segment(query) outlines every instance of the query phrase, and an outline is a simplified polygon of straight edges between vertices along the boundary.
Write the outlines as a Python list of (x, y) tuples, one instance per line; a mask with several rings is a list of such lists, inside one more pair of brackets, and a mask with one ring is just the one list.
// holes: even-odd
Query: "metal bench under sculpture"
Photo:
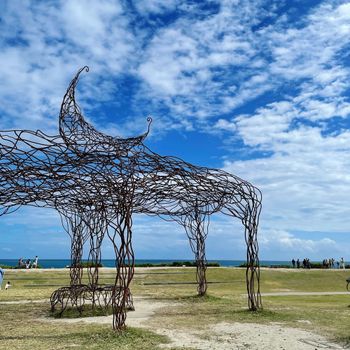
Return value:
[[(121, 287), (116, 287), (113, 285), (100, 285), (94, 286), (90, 284), (78, 284), (60, 288), (52, 293), (50, 298), (51, 312), (55, 313), (56, 311), (57, 316), (61, 317), (64, 311), (70, 308), (73, 309), (77, 309), (80, 315), (81, 315), (84, 309), (87, 308), (95, 309), (95, 307), (108, 311), (109, 307), (112, 307), (112, 302), (114, 293), (122, 293), (124, 292)], [(128, 288), (125, 306), (125, 310), (134, 311), (133, 299), (129, 289)]]

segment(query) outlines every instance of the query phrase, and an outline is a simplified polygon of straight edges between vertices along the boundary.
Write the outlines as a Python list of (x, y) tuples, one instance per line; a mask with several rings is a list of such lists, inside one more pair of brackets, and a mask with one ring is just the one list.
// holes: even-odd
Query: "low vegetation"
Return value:
[[(151, 263), (135, 264), (135, 267), (196, 267), (196, 262), (194, 261), (172, 261), (174, 262), (165, 263), (161, 263), (155, 264)], [(208, 262), (207, 265), (209, 267), (220, 267), (220, 264), (217, 262)]]

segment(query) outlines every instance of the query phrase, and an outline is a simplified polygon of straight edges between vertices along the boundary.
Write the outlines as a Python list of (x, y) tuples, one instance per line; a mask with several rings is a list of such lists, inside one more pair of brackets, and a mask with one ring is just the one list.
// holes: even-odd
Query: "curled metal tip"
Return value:
[(77, 78), (84, 69), (86, 73), (87, 72), (90, 70), (89, 66), (85, 66), (81, 68), (78, 70), (78, 72), (76, 76), (77, 76)]
[(71, 90), (74, 90), (79, 80), (80, 75), (82, 72), (83, 71), (89, 72), (89, 67), (87, 66), (82, 66), (84, 67), (80, 68), (71, 82), (67, 91), (67, 92)]
[(149, 134), (151, 125), (153, 120), (151, 116), (148, 116), (147, 118), (148, 126), (147, 130), (145, 134), (146, 137), (148, 134)]

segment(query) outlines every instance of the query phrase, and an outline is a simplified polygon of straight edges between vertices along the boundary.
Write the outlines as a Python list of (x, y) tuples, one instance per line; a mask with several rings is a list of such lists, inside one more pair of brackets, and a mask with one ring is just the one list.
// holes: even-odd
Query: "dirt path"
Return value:
[(287, 327), (277, 323), (265, 325), (248, 323), (220, 323), (199, 331), (185, 331), (158, 329), (156, 333), (167, 335), (172, 341), (172, 343), (165, 345), (164, 348), (178, 347), (186, 349), (187, 347), (200, 350), (270, 350), (319, 350), (323, 349), (332, 350), (345, 349), (341, 346), (330, 342), (322, 336), (304, 330)]
[[(147, 322), (155, 313), (159, 309), (165, 307), (170, 306), (169, 302), (166, 302), (151, 300), (140, 297), (134, 297), (134, 301), (135, 311), (129, 311), (127, 315), (127, 325), (134, 327), (146, 327)], [(75, 318), (69, 319), (65, 318), (57, 319), (49, 318), (45, 318), (45, 321), (49, 322), (66, 323), (77, 323), (81, 322), (90, 323), (109, 324), (112, 325), (113, 316), (112, 315), (108, 316), (89, 317), (79, 318)], [(176, 305), (173, 303), (171, 303), (171, 306)]]
[(0, 304), (5, 304), (3, 305), (10, 304), (22, 304), (39, 303), (47, 303), (50, 301), (47, 299), (38, 299), (36, 300), (22, 300), (4, 301), (0, 301)]
[[(290, 291), (292, 292), (277, 292), (263, 293), (260, 295), (265, 296), (309, 296), (307, 295), (313, 296), (332, 295), (350, 295), (349, 291), (339, 292), (296, 292)], [(243, 295), (246, 296), (246, 294)]]
[[(149, 322), (160, 309), (166, 307), (172, 307), (176, 305), (175, 303), (145, 299), (140, 297), (134, 297), (134, 303), (136, 311), (128, 313), (127, 324), (129, 326), (146, 328), (159, 334), (168, 336), (171, 342), (162, 346), (166, 349), (174, 347), (195, 349), (202, 350), (296, 350), (319, 350), (323, 349), (332, 350), (345, 349), (339, 345), (330, 342), (325, 338), (320, 335), (307, 331), (295, 328), (286, 327), (282, 324), (277, 323), (273, 323), (265, 325), (250, 323), (220, 323), (208, 326), (200, 330), (183, 329), (155, 328), (148, 326)], [(112, 316), (103, 316), (101, 317), (90, 317), (78, 319), (45, 319), (46, 322), (55, 322), (76, 323), (81, 322), (105, 324), (112, 324)], [(311, 323), (308, 321), (304, 320), (300, 320), (300, 323)]]

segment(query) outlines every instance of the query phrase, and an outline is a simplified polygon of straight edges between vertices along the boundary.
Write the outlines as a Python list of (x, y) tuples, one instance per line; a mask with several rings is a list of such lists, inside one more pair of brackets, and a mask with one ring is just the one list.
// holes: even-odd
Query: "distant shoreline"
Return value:
[[(296, 268), (288, 268), (260, 267), (261, 271), (280, 271), (294, 273), (292, 272), (305, 273), (309, 271), (342, 271), (348, 273), (350, 269), (328, 269), (316, 268), (312, 269)], [(9, 273), (14, 274), (20, 273), (21, 274), (41, 273), (52, 272), (69, 272), (68, 268), (46, 268), (34, 269), (36, 268), (28, 269), (5, 269), (7, 276), (9, 276)], [(135, 274), (141, 273), (142, 274), (148, 271), (153, 271), (169, 269), (178, 269), (176, 270), (183, 269), (195, 272), (195, 267), (157, 267), (135, 267)], [(229, 266), (221, 266), (219, 267), (210, 267), (207, 269), (234, 269), (245, 270), (245, 267)], [(114, 272), (117, 270), (112, 267), (101, 267), (100, 272)]]
[[(190, 267), (194, 267), (194, 261), (189, 259), (135, 259), (135, 267), (155, 268), (159, 268), (180, 267), (185, 266)], [(66, 269), (71, 264), (69, 259), (39, 259), (39, 265), (41, 269)], [(222, 259), (213, 260), (209, 259), (208, 262), (209, 266), (218, 267), (242, 267), (246, 264), (246, 260), (220, 260)], [(293, 269), (291, 261), (286, 261), (260, 260), (260, 267), (265, 268), (280, 268)], [(0, 266), (8, 267), (7, 266), (14, 268), (18, 266), (18, 259), (0, 259)], [(115, 268), (115, 259), (103, 259), (101, 262), (103, 268)], [(322, 268), (320, 261), (312, 261), (313, 268)], [(87, 264), (87, 260), (83, 260), (83, 264)]]
[[(161, 265), (170, 265), (174, 263), (177, 266), (188, 265), (193, 264), (194, 260), (192, 259), (136, 259), (135, 262), (136, 266), (144, 265), (142, 266), (147, 267), (146, 265), (158, 266)], [(41, 259), (39, 256), (39, 266), (42, 268), (65, 268), (70, 265), (70, 259)], [(206, 261), (210, 264), (217, 264), (223, 267), (238, 267), (241, 265), (246, 263), (246, 260), (236, 260), (214, 259), (209, 259)], [(260, 266), (274, 266), (278, 265), (291, 266), (291, 262), (285, 261), (273, 261), (264, 260), (260, 261)], [(15, 267), (18, 266), (18, 259), (0, 259), (0, 266), (3, 265)], [(115, 259), (102, 259), (101, 263), (103, 267), (115, 267)], [(88, 262), (84, 258), (83, 263)], [(26, 256), (23, 260), (27, 260)]]

